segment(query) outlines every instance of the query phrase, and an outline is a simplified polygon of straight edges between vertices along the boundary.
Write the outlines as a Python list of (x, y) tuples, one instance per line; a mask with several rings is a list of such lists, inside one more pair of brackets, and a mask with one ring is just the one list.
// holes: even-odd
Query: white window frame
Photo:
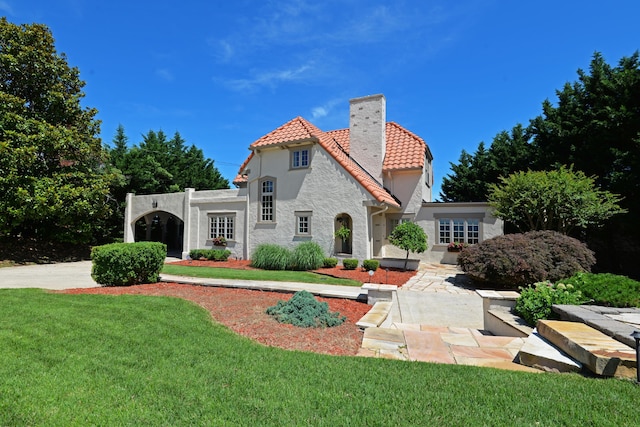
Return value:
[(312, 211), (294, 211), (295, 217), (295, 236), (307, 237), (311, 236), (312, 230)]
[(480, 228), (481, 220), (478, 218), (452, 216), (438, 218), (438, 244), (445, 245), (454, 242), (472, 244), (476, 244), (480, 242)]
[[(258, 222), (265, 223), (272, 223), (276, 221), (276, 179), (271, 177), (265, 177), (259, 181), (259, 202)], [(270, 189), (267, 187), (268, 183), (271, 183)]]
[(208, 213), (209, 221), (209, 239), (213, 239), (220, 236), (224, 237), (227, 241), (231, 240), (235, 240), (235, 230), (236, 228), (235, 213)]
[(309, 168), (311, 161), (311, 147), (307, 146), (305, 147), (296, 148), (290, 150), (290, 169), (302, 169)]

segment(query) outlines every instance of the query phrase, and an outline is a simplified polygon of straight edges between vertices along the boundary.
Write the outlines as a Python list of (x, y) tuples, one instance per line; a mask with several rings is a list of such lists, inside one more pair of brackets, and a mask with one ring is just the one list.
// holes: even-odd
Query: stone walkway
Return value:
[(513, 362), (524, 342), (524, 338), (493, 336), (482, 329), (482, 300), (470, 285), (470, 281), (456, 266), (436, 264), (422, 264), (417, 274), (398, 290), (394, 306), (388, 318), (380, 328), (366, 328), (364, 333), (360, 356), (424, 362), (470, 365), (533, 372), (542, 372)]

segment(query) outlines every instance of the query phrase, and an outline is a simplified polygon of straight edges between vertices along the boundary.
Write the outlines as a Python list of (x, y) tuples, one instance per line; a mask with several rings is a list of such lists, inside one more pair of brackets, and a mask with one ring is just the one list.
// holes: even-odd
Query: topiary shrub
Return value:
[(531, 326), (535, 327), (539, 319), (555, 319), (559, 317), (552, 310), (552, 305), (557, 304), (565, 304), (578, 305), (584, 303), (588, 300), (577, 288), (570, 284), (557, 283), (556, 284), (546, 281), (537, 283), (526, 288), (521, 288), (521, 293), (517, 300), (514, 309), (514, 313), (520, 316)]
[(458, 264), (467, 275), (477, 281), (489, 283), (495, 286), (514, 289), (534, 283), (547, 280), (556, 281), (571, 276), (577, 272), (589, 271), (595, 263), (595, 258), (592, 251), (588, 249), (586, 245), (578, 240), (553, 231), (536, 231), (520, 234), (510, 234), (493, 238), (465, 249), (458, 255)]
[(207, 259), (206, 258), (205, 253), (206, 249), (194, 249), (189, 251), (189, 258), (193, 260)]
[(325, 258), (323, 261), (323, 267), (326, 268), (332, 268), (336, 267), (338, 263), (338, 259), (336, 258), (331, 257), (329, 258)]
[(139, 242), (137, 243), (116, 243), (94, 247), (91, 252), (92, 266), (92, 278), (99, 284), (107, 286), (128, 286), (132, 285), (157, 282), (166, 257), (167, 250), (166, 245), (158, 242)]
[(640, 307), (640, 282), (624, 276), (607, 273), (596, 274), (588, 273), (578, 273), (571, 277), (562, 281), (566, 284), (571, 284), (581, 291), (583, 295), (597, 305), (616, 307)]
[(267, 270), (285, 270), (290, 267), (292, 259), (292, 254), (290, 250), (281, 246), (273, 244), (261, 244), (256, 249), (253, 254), (251, 261), (251, 265), (256, 268)]
[(343, 323), (346, 317), (341, 315), (337, 312), (329, 312), (328, 303), (317, 301), (312, 294), (306, 291), (299, 291), (294, 294), (290, 300), (285, 302), (281, 300), (274, 306), (267, 308), (266, 313), (275, 317), (278, 322), (291, 324), (301, 327), (331, 327), (338, 326)]
[(306, 271), (309, 270), (315, 270), (323, 266), (325, 257), (323, 250), (317, 243), (309, 241), (298, 244), (293, 251), (292, 262), (292, 268), (296, 270)]
[(349, 270), (354, 270), (357, 268), (358, 264), (358, 260), (356, 259), (345, 259), (342, 261), (344, 269)]
[(380, 264), (378, 260), (374, 260), (368, 259), (369, 260), (364, 260), (362, 265), (364, 270), (369, 271), (375, 271), (378, 269), (379, 265)]

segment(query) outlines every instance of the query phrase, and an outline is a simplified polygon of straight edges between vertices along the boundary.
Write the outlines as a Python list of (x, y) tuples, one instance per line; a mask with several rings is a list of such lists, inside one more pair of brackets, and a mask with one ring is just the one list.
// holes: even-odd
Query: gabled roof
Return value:
[[(298, 142), (310, 141), (317, 142), (379, 202), (399, 207), (399, 201), (352, 158), (349, 155), (350, 148), (349, 129), (344, 129), (324, 132), (311, 123), (301, 117), (297, 117), (265, 135), (250, 145), (252, 152), (242, 165), (234, 183), (238, 184), (246, 181), (246, 177), (242, 175), (255, 150), (266, 147), (285, 145)], [(386, 152), (382, 171), (411, 170), (423, 169), (424, 165), (424, 159), (426, 152), (431, 159), (429, 149), (421, 138), (392, 121), (386, 124)]]

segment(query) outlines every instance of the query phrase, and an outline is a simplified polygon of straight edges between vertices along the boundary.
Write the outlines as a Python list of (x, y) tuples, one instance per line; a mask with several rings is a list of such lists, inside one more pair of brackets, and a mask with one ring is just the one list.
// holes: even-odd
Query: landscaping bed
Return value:
[[(363, 335), (355, 324), (371, 307), (366, 304), (351, 300), (328, 298), (317, 298), (328, 303), (330, 311), (337, 311), (348, 318), (341, 326), (329, 328), (302, 328), (280, 323), (265, 313), (267, 308), (274, 305), (280, 300), (288, 300), (294, 294), (284, 293), (187, 285), (172, 283), (151, 284), (123, 287), (106, 287), (68, 290), (62, 292), (73, 294), (92, 294), (115, 295), (132, 294), (177, 297), (192, 301), (209, 311), (214, 319), (235, 332), (265, 345), (291, 350), (297, 350), (336, 355), (355, 355), (360, 347)], [(230, 263), (237, 266), (243, 262), (234, 261)], [(203, 261), (191, 261), (192, 265)], [(227, 263), (215, 262), (216, 266)], [(245, 268), (250, 268), (245, 261)]]
[[(340, 265), (333, 268), (323, 268), (313, 271), (313, 272), (334, 277), (357, 280), (363, 283), (376, 283), (396, 285), (400, 287), (416, 274), (416, 271), (403, 271), (400, 269), (389, 268), (387, 269), (379, 268), (375, 271), (373, 276), (369, 276), (368, 272), (359, 267), (354, 270), (346, 270)], [(211, 261), (189, 260), (178, 261), (170, 264), (178, 265), (241, 269), (253, 269), (250, 265), (250, 260), (236, 260), (230, 259), (226, 261)]]

